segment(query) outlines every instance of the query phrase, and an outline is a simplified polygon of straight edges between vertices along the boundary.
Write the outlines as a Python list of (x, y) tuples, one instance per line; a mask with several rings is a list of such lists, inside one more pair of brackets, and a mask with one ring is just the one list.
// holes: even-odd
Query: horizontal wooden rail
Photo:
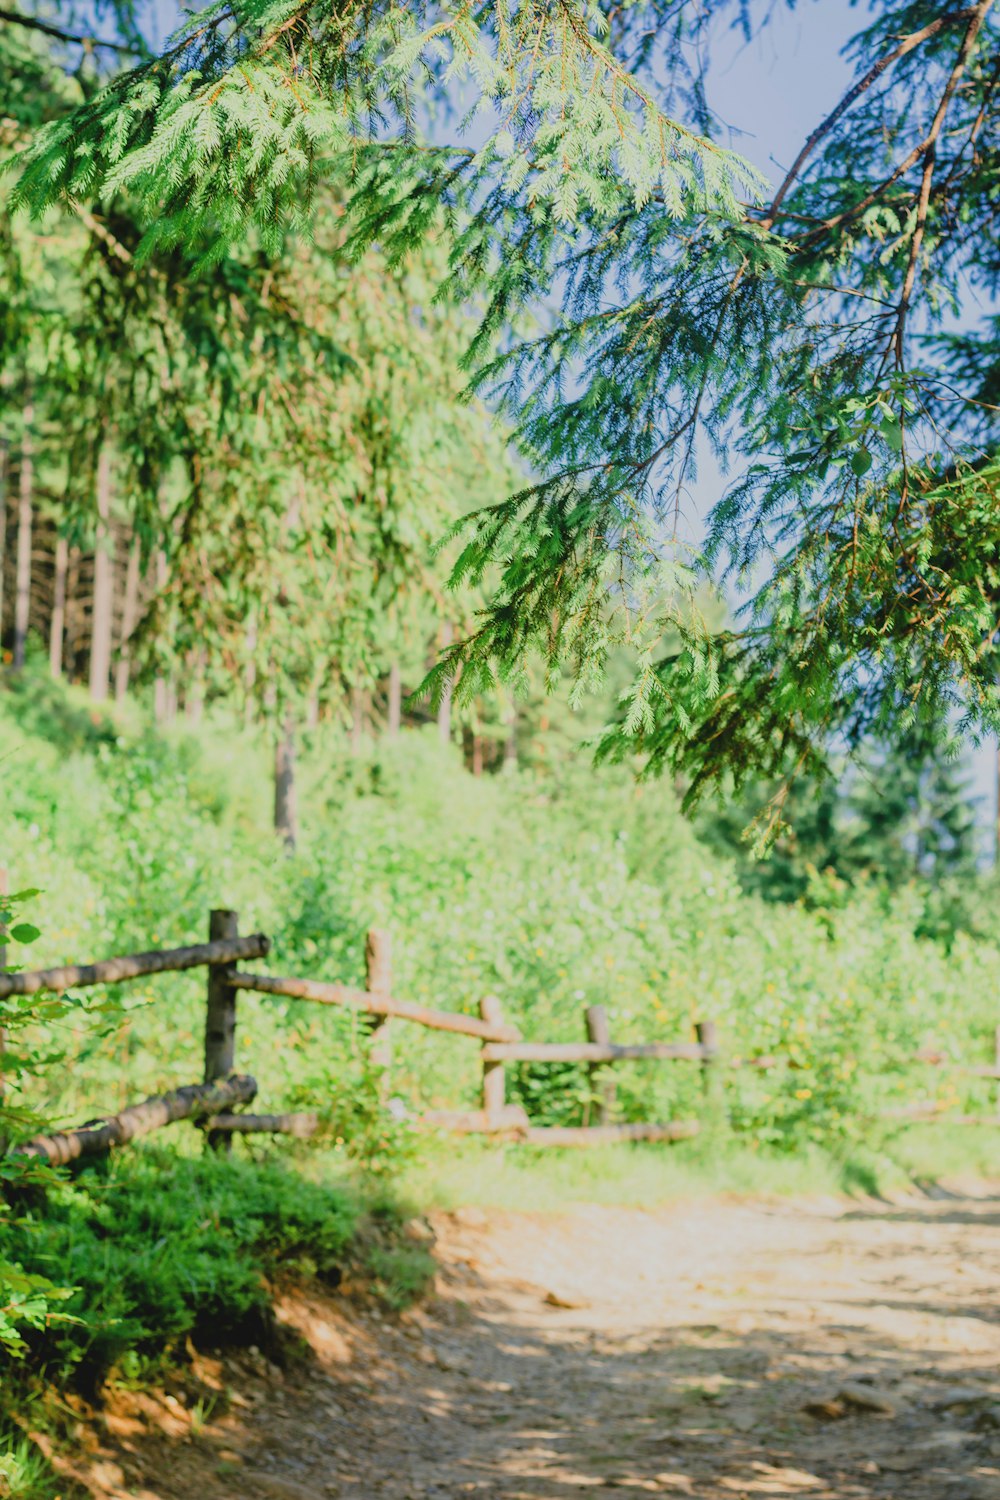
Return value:
[(253, 1077), (237, 1075), (210, 1083), (189, 1085), (150, 1098), (115, 1115), (96, 1120), (68, 1131), (38, 1136), (16, 1148), (16, 1154), (41, 1157), (56, 1165), (63, 1165), (81, 1157), (102, 1153), (177, 1121), (209, 1116), (235, 1104), (252, 1102), (258, 1087)]
[(671, 1141), (690, 1138), (699, 1134), (700, 1126), (697, 1120), (662, 1123), (628, 1123), (573, 1127), (530, 1127), (524, 1134), (525, 1143), (542, 1146), (560, 1146), (587, 1147), (631, 1141)]
[(112, 958), (87, 965), (75, 965), (0, 975), (0, 999), (15, 995), (28, 995), (45, 990), (60, 991), (106, 983), (115, 983), (141, 976), (208, 965), (217, 965), (265, 957), (269, 951), (270, 939), (262, 934), (251, 935), (165, 950), (157, 950)]
[(914, 1103), (888, 1108), (879, 1112), (878, 1118), (903, 1122), (937, 1122), (953, 1125), (977, 1125), (1000, 1126), (1000, 1113), (993, 1115), (969, 1114), (956, 1114), (946, 1108), (942, 1109), (934, 1103)]
[(316, 1135), (320, 1128), (320, 1119), (317, 1113), (303, 1112), (278, 1114), (225, 1113), (214, 1116), (205, 1123), (212, 1136), (218, 1133), (235, 1134), (284, 1134), (303, 1139)]
[(520, 1062), (556, 1062), (607, 1063), (630, 1059), (683, 1060), (702, 1062), (716, 1055), (714, 1051), (699, 1044), (658, 1044), (540, 1043), (518, 1041), (513, 1043), (488, 1044), (483, 1050), (483, 1062), (515, 1061)]
[(529, 1119), (523, 1107), (516, 1105), (507, 1105), (491, 1113), (484, 1109), (467, 1111), (457, 1110), (437, 1110), (427, 1111), (418, 1118), (415, 1123), (418, 1129), (431, 1130), (438, 1129), (461, 1133), (475, 1133), (492, 1134), (513, 1133), (522, 1135), (529, 1127)]
[(521, 1034), (512, 1026), (490, 1023), (456, 1012), (441, 1011), (394, 999), (388, 996), (342, 985), (303, 979), (262, 975), (237, 971), (226, 977), (226, 984), (236, 989), (349, 1008), (371, 1015), (398, 1018), (438, 1030), (465, 1035), (492, 1042), (514, 1042)]

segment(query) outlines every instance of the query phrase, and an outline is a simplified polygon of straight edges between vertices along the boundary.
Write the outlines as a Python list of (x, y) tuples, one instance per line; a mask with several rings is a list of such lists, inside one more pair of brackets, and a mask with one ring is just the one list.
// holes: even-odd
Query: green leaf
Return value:
[(26, 944), (33, 942), (40, 936), (40, 929), (29, 923), (17, 923), (10, 931), (9, 935), (15, 942)]
[(851, 454), (850, 465), (855, 475), (859, 478), (864, 476), (872, 466), (873, 460), (871, 452), (866, 448), (862, 448)]
[(903, 434), (901, 424), (894, 418), (886, 418), (881, 424), (880, 430), (883, 437), (888, 446), (896, 453), (900, 453), (902, 449)]

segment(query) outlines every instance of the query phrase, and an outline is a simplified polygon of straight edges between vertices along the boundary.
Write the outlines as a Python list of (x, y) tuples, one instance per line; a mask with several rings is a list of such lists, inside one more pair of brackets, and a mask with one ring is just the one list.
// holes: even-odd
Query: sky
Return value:
[[(731, 146), (749, 159), (773, 185), (779, 182), (812, 129), (837, 104), (853, 77), (853, 69), (841, 54), (846, 41), (866, 24), (867, 5), (846, 0), (798, 0), (793, 11), (780, 0), (774, 0), (768, 23), (749, 43), (735, 30), (722, 37), (722, 44), (715, 47), (708, 94), (715, 110), (731, 130)], [(992, 829), (997, 821), (997, 749), (993, 743), (970, 752), (969, 767), (983, 827)], [(713, 461), (703, 454), (685, 519), (691, 541), (699, 540), (705, 516), (719, 496), (724, 481)], [(149, 0), (152, 28), (161, 42), (177, 24), (181, 13), (176, 0)]]

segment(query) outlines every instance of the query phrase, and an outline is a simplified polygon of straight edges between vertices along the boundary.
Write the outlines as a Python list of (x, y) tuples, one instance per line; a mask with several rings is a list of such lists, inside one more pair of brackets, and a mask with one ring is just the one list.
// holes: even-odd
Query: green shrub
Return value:
[(270, 1281), (284, 1276), (337, 1279), (349, 1254), (360, 1214), (353, 1195), (319, 1186), (283, 1166), (216, 1156), (185, 1158), (162, 1148), (127, 1151), (55, 1188), (0, 1229), (0, 1253), (30, 1273), (44, 1275), (74, 1291), (47, 1326), (25, 1332), (32, 1370), (50, 1379), (94, 1387), (127, 1355), (133, 1363), (168, 1353), (192, 1337), (197, 1344), (261, 1343), (269, 1329)]

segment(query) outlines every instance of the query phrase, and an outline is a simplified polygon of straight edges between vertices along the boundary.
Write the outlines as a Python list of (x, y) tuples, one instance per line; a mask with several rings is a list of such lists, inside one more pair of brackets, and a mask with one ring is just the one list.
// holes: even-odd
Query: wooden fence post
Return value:
[[(366, 935), (365, 959), (366, 973), (366, 989), (369, 993), (389, 997), (392, 992), (392, 953), (391, 936), (386, 930), (372, 928)], [(383, 1093), (387, 1095), (389, 1088), (389, 1073), (392, 1061), (392, 1036), (389, 1016), (370, 1017), (371, 1050), (370, 1055), (372, 1063), (384, 1070)]]
[[(596, 1101), (596, 1116), (598, 1124), (603, 1125), (610, 1123), (614, 1113), (616, 1098), (616, 1081), (606, 1065), (592, 1064), (588, 1069), (592, 1096)], [(585, 1015), (586, 1034), (589, 1042), (604, 1046), (610, 1046), (610, 1032), (605, 1008), (599, 1004), (586, 1008)]]
[[(229, 1077), (235, 1070), (236, 992), (227, 982), (229, 975), (235, 971), (235, 963), (212, 965), (208, 967), (204, 1082), (209, 1083)], [(210, 912), (209, 941), (238, 937), (238, 914), (230, 910), (214, 909)], [(207, 1139), (212, 1149), (230, 1152), (232, 1144), (231, 1137), (215, 1137), (210, 1130)]]
[(719, 1048), (717, 1023), (710, 1020), (696, 1022), (696, 1034), (699, 1045), (705, 1050), (702, 1062), (702, 1075), (706, 1109), (710, 1126), (721, 1124), (724, 1113), (724, 1079)]
[[(484, 1059), (482, 1067), (482, 1104), (487, 1131), (500, 1129), (505, 1107), (505, 1066), (503, 1061), (488, 1061)], [(502, 1004), (498, 997), (490, 995), (480, 999), (479, 1005), (480, 1017), (485, 1022), (499, 1026), (503, 1024), (503, 1011)]]

